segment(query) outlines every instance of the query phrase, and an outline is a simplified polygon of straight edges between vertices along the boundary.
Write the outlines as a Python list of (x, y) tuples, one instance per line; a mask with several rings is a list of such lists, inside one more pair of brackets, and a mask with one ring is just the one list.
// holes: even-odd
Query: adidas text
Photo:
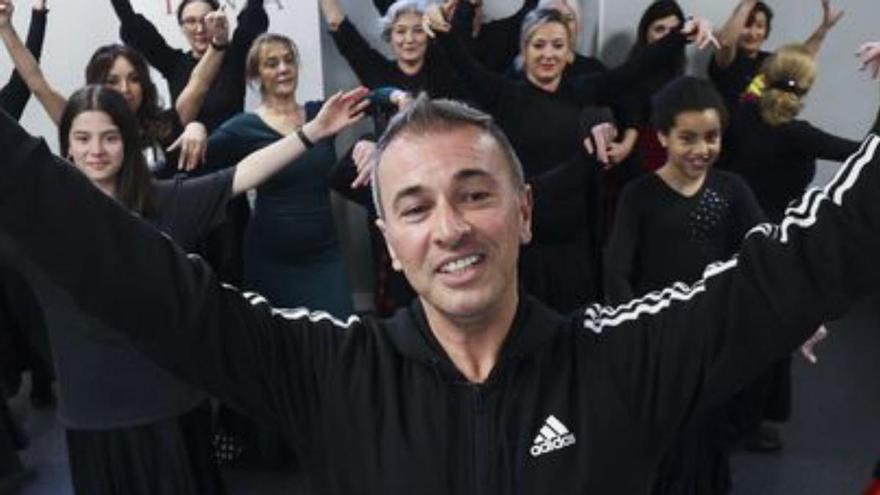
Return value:
[(530, 449), (530, 453), (534, 458), (575, 444), (576, 440), (575, 435), (554, 416), (550, 414), (544, 422), (537, 434)]

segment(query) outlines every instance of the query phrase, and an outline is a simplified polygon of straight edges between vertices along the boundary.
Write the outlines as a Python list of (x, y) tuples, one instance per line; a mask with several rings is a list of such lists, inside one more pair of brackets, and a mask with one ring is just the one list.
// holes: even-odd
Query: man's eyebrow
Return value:
[(424, 189), (424, 187), (419, 185), (412, 185), (401, 190), (397, 192), (392, 200), (392, 207), (396, 208), (399, 202), (408, 197), (419, 195)]
[(467, 169), (463, 169), (457, 172), (452, 178), (456, 181), (463, 181), (476, 178), (486, 178), (494, 181), (495, 179), (491, 174), (486, 171), (482, 169), (476, 168), (471, 168)]

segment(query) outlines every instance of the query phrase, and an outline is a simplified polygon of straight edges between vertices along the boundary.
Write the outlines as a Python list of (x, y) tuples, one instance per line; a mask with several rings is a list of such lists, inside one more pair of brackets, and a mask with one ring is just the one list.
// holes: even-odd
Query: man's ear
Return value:
[(392, 264), (393, 269), (398, 272), (402, 272), (403, 270), (402, 264), (399, 262), (395, 252), (391, 244), (388, 239), (387, 228), (383, 219), (378, 217), (375, 221), (375, 224), (382, 234), (387, 249), (391, 258)]
[(520, 232), (520, 241), (522, 245), (529, 244), (532, 239), (532, 229), (533, 195), (531, 186), (525, 185), (520, 195), (520, 199), (519, 212), (521, 221)]

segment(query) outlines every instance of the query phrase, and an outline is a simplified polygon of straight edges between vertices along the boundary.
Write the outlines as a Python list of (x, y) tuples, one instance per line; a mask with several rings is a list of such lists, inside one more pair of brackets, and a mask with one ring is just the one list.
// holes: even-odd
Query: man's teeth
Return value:
[(464, 258), (445, 264), (441, 269), (441, 271), (446, 273), (458, 271), (462, 270), (476, 263), (480, 260), (480, 255), (473, 255), (468, 257)]

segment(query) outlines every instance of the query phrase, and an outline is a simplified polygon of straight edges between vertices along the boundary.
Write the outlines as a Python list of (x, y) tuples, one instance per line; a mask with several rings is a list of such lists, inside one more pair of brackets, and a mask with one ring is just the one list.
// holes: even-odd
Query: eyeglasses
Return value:
[(206, 24), (204, 15), (201, 17), (188, 17), (181, 19), (180, 24), (183, 28), (190, 30), (195, 30), (200, 27), (204, 28)]

